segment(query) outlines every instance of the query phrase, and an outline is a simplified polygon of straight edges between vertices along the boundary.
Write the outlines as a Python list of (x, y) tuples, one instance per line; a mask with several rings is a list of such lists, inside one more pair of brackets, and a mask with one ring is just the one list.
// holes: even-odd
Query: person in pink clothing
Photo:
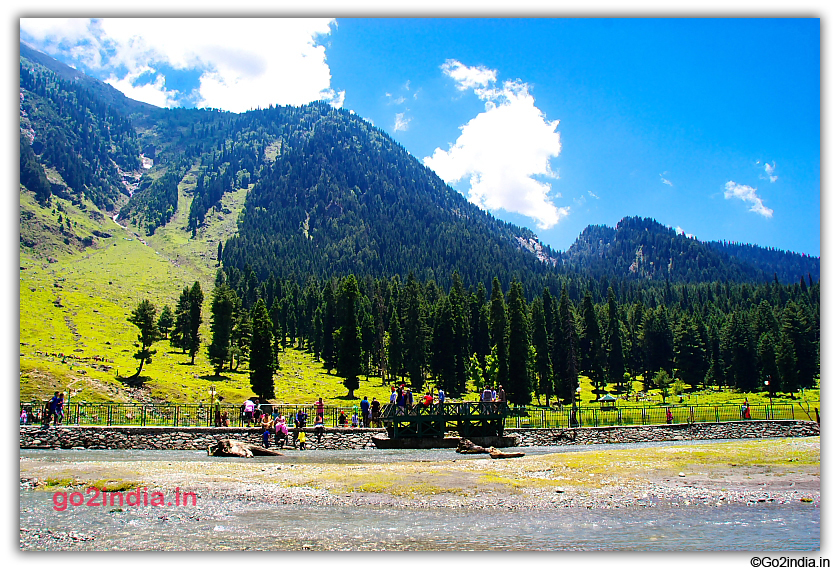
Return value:
[(319, 397), (317, 402), (314, 403), (316, 410), (316, 417), (319, 416), (322, 418), (324, 417), (324, 413), (325, 407), (324, 403), (321, 397)]

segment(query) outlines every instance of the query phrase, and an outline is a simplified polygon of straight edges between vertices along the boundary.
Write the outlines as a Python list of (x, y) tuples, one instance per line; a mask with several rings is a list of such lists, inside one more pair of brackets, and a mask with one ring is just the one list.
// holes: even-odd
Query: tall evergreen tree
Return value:
[(139, 366), (137, 371), (131, 377), (132, 380), (138, 378), (143, 368), (144, 363), (151, 361), (151, 356), (156, 352), (150, 348), (153, 343), (159, 340), (159, 332), (156, 321), (156, 310), (153, 304), (147, 300), (142, 300), (132, 312), (131, 316), (127, 320), (139, 328), (140, 332), (138, 339), (140, 347), (133, 357), (139, 360)]
[(274, 352), (273, 327), (264, 300), (259, 298), (251, 312), (252, 328), (253, 332), (251, 338), (249, 367), (251, 387), (259, 397), (261, 401), (266, 402), (275, 397), (273, 375), (276, 370), (276, 356)]
[(169, 305), (165, 305), (162, 310), (157, 322), (157, 326), (160, 334), (161, 339), (167, 339), (169, 332), (172, 328), (175, 322), (173, 313)]
[(189, 341), (191, 332), (190, 315), (190, 288), (185, 286), (177, 302), (175, 312), (175, 323), (171, 334), (170, 343), (173, 347), (181, 350), (185, 354), (189, 347)]
[(540, 394), (544, 394), (546, 398), (546, 405), (550, 405), (550, 396), (554, 394), (553, 376), (551, 366), (549, 339), (542, 299), (533, 302), (531, 312), (532, 334), (532, 345), (535, 351), (534, 358), (535, 373), (538, 379), (537, 388), (537, 400)]
[(596, 315), (591, 293), (587, 290), (582, 305), (582, 329), (580, 338), (581, 372), (589, 377), (593, 384), (595, 394), (600, 394), (604, 392), (606, 357), (603, 344), (603, 339), (599, 323)]
[(399, 315), (396, 307), (393, 307), (389, 323), (388, 337), (387, 356), (387, 363), (389, 376), (392, 380), (404, 375), (403, 344), (403, 335)]
[(500, 384), (507, 385), (509, 376), (508, 343), (508, 317), (507, 310), (498, 279), (494, 278), (492, 286), (490, 305), (490, 336), (491, 346), (496, 346), (497, 368), (497, 379)]
[(334, 335), (337, 329), (337, 318), (335, 293), (333, 288), (332, 281), (328, 279), (325, 283), (322, 296), (324, 308), (322, 326), (323, 326), (322, 339), (322, 357), (324, 362), (324, 366), (329, 373), (336, 365), (336, 358), (334, 342)]
[(577, 334), (572, 306), (565, 285), (562, 290), (555, 327), (555, 351), (557, 355), (554, 366), (555, 372), (555, 394), (566, 404), (571, 404), (575, 399), (577, 389), (579, 385), (578, 368), (579, 357), (578, 353), (579, 341)]
[(427, 340), (428, 333), (425, 313), (419, 284), (411, 273), (406, 280), (404, 291), (406, 308), (403, 330), (404, 348), (404, 362), (410, 384), (416, 390), (420, 390), (424, 382), (423, 371), (426, 364)]
[(190, 290), (189, 295), (190, 333), (188, 344), (188, 350), (192, 364), (194, 364), (195, 356), (200, 347), (201, 340), (199, 330), (202, 320), (202, 306), (204, 298), (199, 282), (196, 281)]
[(360, 386), (358, 377), (362, 372), (362, 341), (358, 323), (357, 308), (359, 293), (357, 281), (354, 275), (350, 275), (343, 280), (339, 292), (340, 319), (336, 347), (336, 366), (337, 374), (345, 379), (343, 384), (348, 390), (348, 396), (354, 398), (354, 391)]
[(697, 387), (702, 384), (707, 368), (706, 348), (700, 333), (696, 320), (684, 313), (674, 331), (674, 363), (677, 370), (677, 376), (687, 384)]
[(530, 404), (532, 396), (532, 389), (528, 372), (530, 340), (527, 306), (521, 284), (515, 279), (510, 286), (508, 305), (510, 320), (509, 347), (508, 351), (509, 359), (509, 381), (505, 386), (508, 400), (515, 404)]
[(230, 355), (231, 335), (233, 328), (234, 320), (235, 292), (225, 283), (215, 288), (212, 295), (211, 310), (211, 342), (207, 347), (208, 358), (214, 368), (215, 376), (219, 375), (228, 361)]
[(626, 388), (623, 385), (624, 381), (625, 365), (623, 350), (623, 346), (618, 311), (615, 294), (612, 287), (608, 288), (608, 322), (606, 334), (607, 334), (607, 382), (616, 384), (622, 391)]

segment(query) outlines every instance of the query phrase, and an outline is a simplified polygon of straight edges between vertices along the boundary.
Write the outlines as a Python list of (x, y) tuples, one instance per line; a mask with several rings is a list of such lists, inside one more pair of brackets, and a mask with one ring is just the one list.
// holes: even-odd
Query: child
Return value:
[(301, 450), (305, 449), (306, 443), (306, 438), (305, 433), (302, 429), (301, 431), (299, 431), (297, 439), (299, 448)]
[(357, 413), (354, 412), (351, 419), (351, 423), (354, 428), (358, 427), (359, 420), (358, 417)]
[(268, 448), (270, 444), (270, 432), (269, 428), (265, 427), (263, 430), (262, 435), (263, 443), (263, 447)]

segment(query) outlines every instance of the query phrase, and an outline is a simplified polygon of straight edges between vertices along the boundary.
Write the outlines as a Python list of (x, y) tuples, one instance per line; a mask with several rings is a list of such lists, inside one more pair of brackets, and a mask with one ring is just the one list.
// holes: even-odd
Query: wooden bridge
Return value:
[(505, 418), (516, 413), (504, 402), (452, 402), (443, 404), (435, 403), (428, 406), (416, 405), (409, 409), (400, 407), (395, 404), (386, 404), (382, 410), (381, 419), (391, 439), (412, 438), (444, 438), (447, 431), (457, 431), (461, 438), (503, 436)]

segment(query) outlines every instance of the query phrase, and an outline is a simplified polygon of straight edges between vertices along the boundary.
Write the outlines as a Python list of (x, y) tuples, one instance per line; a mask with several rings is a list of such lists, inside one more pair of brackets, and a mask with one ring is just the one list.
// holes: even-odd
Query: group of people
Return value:
[(25, 408), (21, 408), (20, 419), (20, 425), (24, 425), (36, 423), (41, 423), (44, 427), (48, 427), (51, 422), (56, 426), (63, 422), (64, 416), (65, 393), (56, 391), (51, 399), (46, 400), (42, 409), (29, 411)]
[[(415, 406), (414, 396), (410, 388), (403, 383), (398, 386), (392, 386), (389, 403), (397, 406), (403, 414), (412, 411)], [(435, 403), (435, 396), (432, 395), (432, 391), (428, 390), (420, 399), (417, 405), (427, 408), (431, 406)], [(437, 404), (441, 405), (446, 401), (445, 391), (439, 386), (434, 389), (437, 393)]]

